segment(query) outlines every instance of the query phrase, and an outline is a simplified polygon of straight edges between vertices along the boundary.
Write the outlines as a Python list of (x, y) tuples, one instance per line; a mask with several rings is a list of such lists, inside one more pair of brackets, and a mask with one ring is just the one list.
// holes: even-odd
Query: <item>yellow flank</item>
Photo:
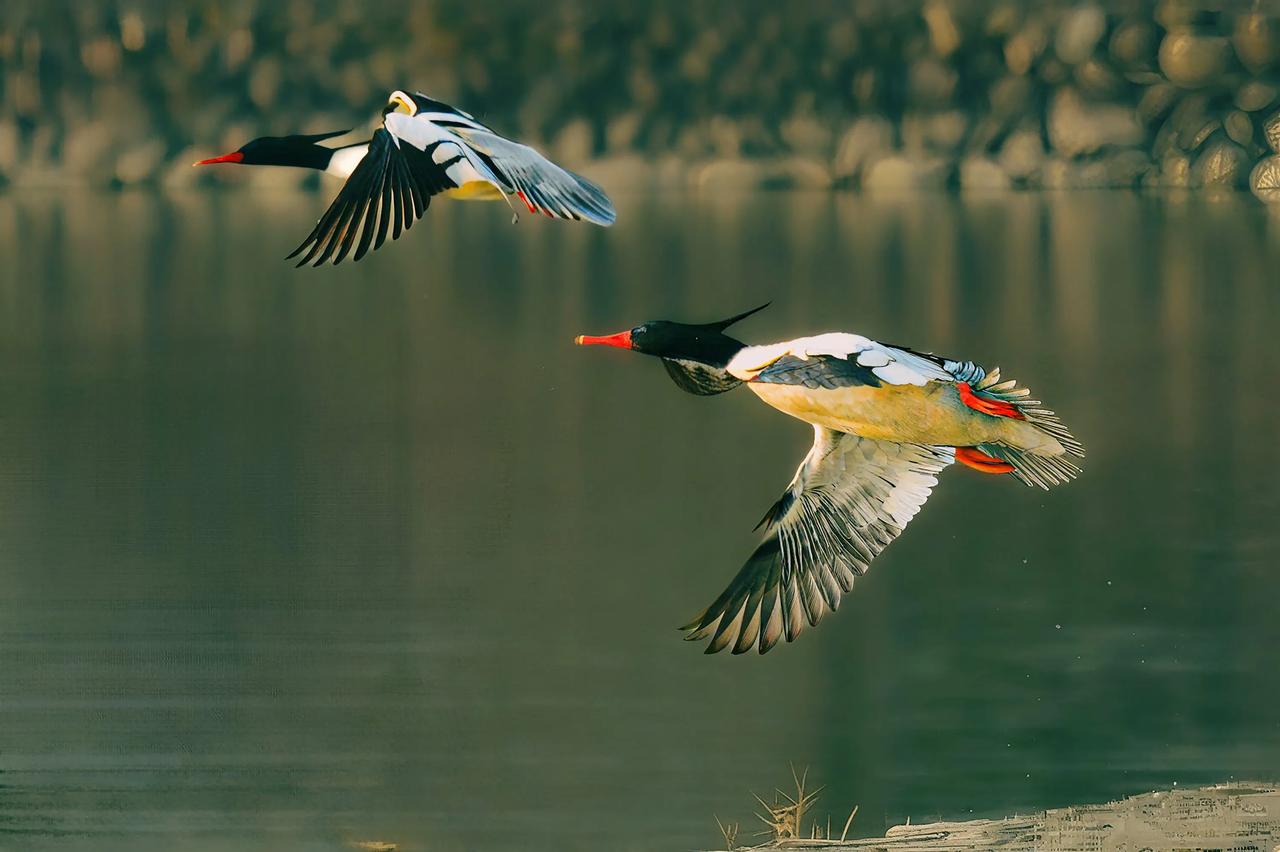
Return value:
[(500, 200), (504, 197), (502, 191), (487, 181), (469, 181), (456, 188), (444, 191), (442, 194), (448, 197), (463, 200)]
[[(951, 383), (932, 382), (924, 386), (908, 385), (887, 385), (877, 388), (863, 386), (837, 389), (812, 389), (802, 386), (750, 381), (747, 386), (770, 406), (806, 422), (839, 431), (880, 440), (948, 446), (971, 446), (982, 443), (999, 442), (1021, 447), (1034, 431), (1023, 422), (979, 414), (964, 406)], [(1033, 443), (1041, 444), (1044, 440), (1037, 435)]]

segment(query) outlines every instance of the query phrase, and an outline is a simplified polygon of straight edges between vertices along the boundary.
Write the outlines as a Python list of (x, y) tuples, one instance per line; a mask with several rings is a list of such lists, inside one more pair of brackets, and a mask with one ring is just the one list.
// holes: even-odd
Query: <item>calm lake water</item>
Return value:
[[(308, 232), (326, 197), (245, 191), (182, 195), (0, 194), (0, 849), (324, 850), (380, 838), (410, 850), (684, 850), (721, 844), (713, 815), (755, 829), (752, 794), (791, 784), (789, 764), (808, 767), (837, 826), (857, 803), (856, 833), (879, 834), (890, 824), (1098, 801), (1166, 785), (1280, 776), (1280, 442), (1280, 221), (1246, 197), (1213, 202), (1105, 194), (883, 200), (813, 193), (620, 200), (620, 225), (610, 232), (525, 217), (513, 228), (505, 207), (438, 203), (407, 237), (356, 265), (295, 271), (282, 257)], [(681, 394), (652, 359), (573, 347), (574, 334), (612, 332), (654, 317), (710, 321), (771, 299), (774, 306), (739, 328), (749, 342), (841, 329), (1002, 366), (1060, 412), (1089, 449), (1084, 477), (1048, 494), (963, 469), (948, 470), (930, 503), (831, 620), (765, 657), (706, 657), (675, 630), (717, 594), (753, 547), (752, 524), (785, 487), (812, 434), (742, 391), (706, 400)]]

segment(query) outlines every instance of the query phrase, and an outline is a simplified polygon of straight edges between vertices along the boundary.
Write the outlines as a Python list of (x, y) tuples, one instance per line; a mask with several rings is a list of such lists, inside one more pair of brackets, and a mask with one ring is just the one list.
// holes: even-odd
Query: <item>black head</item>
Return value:
[(663, 320), (649, 321), (627, 331), (605, 336), (580, 335), (574, 341), (580, 345), (600, 345), (622, 348), (667, 359), (693, 362), (718, 367), (724, 367), (745, 344), (723, 333), (729, 326), (767, 307), (767, 303), (758, 307), (724, 320), (703, 324), (689, 324)]
[(217, 157), (200, 161), (193, 165), (206, 165), (222, 163), (233, 163), (245, 165), (288, 166), (311, 168), (323, 170), (328, 166), (333, 150), (317, 144), (323, 140), (344, 135), (351, 130), (343, 130), (319, 134), (276, 137), (261, 137), (250, 141), (236, 151)]

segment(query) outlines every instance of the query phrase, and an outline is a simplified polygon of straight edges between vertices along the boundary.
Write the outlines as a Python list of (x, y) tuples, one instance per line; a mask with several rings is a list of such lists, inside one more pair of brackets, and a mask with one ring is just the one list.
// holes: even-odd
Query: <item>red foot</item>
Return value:
[(517, 191), (518, 196), (526, 205), (529, 211), (532, 213), (537, 211), (533, 204), (529, 200), (522, 191)]
[(1004, 402), (981, 397), (974, 393), (969, 384), (965, 382), (957, 382), (956, 386), (960, 394), (962, 402), (968, 407), (979, 412), (993, 416), (999, 416), (1022, 420), (1026, 418), (1017, 406)]
[(1015, 469), (1013, 465), (971, 447), (956, 447), (955, 452), (956, 461), (981, 472), (992, 474), (1001, 474), (1011, 472)]

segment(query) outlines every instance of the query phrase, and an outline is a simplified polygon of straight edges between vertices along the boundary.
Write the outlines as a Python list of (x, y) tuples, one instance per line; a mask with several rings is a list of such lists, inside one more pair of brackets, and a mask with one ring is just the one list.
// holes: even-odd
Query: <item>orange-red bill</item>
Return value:
[(224, 163), (240, 163), (243, 159), (245, 155), (241, 152), (237, 151), (224, 155), (199, 161), (192, 165), (196, 166)]
[(579, 345), (600, 345), (626, 349), (632, 349), (631, 330), (603, 336), (580, 335), (575, 338), (575, 343)]

